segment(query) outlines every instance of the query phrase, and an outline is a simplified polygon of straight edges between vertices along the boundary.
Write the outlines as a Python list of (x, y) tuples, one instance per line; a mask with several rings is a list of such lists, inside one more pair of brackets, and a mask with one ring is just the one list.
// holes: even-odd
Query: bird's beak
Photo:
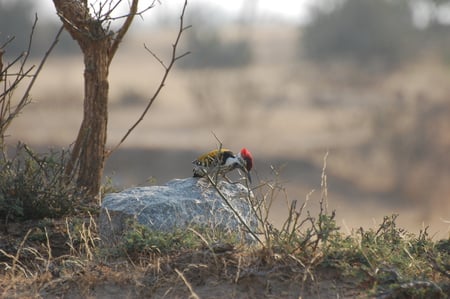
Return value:
[(245, 162), (241, 163), (243, 164), (239, 164), (239, 168), (245, 173), (247, 177), (249, 182), (252, 183), (252, 181), (250, 173), (247, 169), (245, 165)]
[(248, 179), (249, 182), (252, 183), (252, 181), (251, 177), (250, 172), (246, 170), (246, 172)]

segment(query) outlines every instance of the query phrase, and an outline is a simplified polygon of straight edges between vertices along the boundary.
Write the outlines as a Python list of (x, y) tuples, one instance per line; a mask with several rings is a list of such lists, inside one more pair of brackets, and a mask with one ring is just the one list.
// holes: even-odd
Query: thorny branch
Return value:
[(187, 0), (185, 0), (182, 11), (180, 17), (180, 23), (178, 33), (174, 43), (173, 42), (172, 49), (171, 58), (169, 64), (167, 65), (153, 52), (144, 44), (145, 49), (162, 65), (165, 70), (164, 74), (161, 80), (159, 85), (142, 113), (136, 122), (130, 127), (126, 133), (119, 142), (119, 143), (106, 153), (106, 157), (110, 156), (127, 138), (131, 133), (139, 124), (144, 118), (150, 108), (160, 93), (164, 86), (170, 72), (175, 62), (189, 54), (191, 52), (186, 52), (180, 55), (177, 55), (177, 51), (178, 47), (181, 37), (185, 30), (189, 29), (192, 26), (184, 26), (184, 21), (185, 13), (187, 5)]

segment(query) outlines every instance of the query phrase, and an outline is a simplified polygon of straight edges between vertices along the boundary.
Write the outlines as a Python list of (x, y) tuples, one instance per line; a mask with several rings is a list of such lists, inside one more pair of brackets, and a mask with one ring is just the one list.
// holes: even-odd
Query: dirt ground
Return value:
[[(326, 250), (318, 250), (315, 254), (305, 246), (306, 253), (288, 253), (283, 248), (254, 246), (236, 243), (207, 243), (193, 247), (178, 247), (167, 252), (149, 250), (124, 253), (121, 243), (116, 246), (103, 246), (99, 238), (94, 224), (99, 222), (94, 214), (61, 219), (49, 219), (10, 223), (6, 226), (0, 225), (0, 298), (184, 298), (323, 298), (417, 298), (435, 298), (446, 298), (450, 287), (448, 270), (434, 268), (434, 273), (422, 273), (430, 270), (430, 265), (415, 271), (420, 279), (401, 283), (405, 278), (389, 276), (398, 267), (404, 270), (417, 267), (421, 263), (413, 259), (419, 256), (411, 251), (405, 265), (385, 265), (387, 256), (373, 262), (380, 263), (375, 272), (371, 272), (370, 257), (366, 256), (361, 261), (349, 251), (342, 255), (326, 257)], [(446, 241), (445, 247), (440, 247), (443, 267), (447, 267), (450, 250), (450, 242)], [(377, 251), (382, 247), (381, 243), (366, 249)], [(378, 275), (376, 271), (386, 272), (387, 276)], [(83, 229), (78, 231), (74, 228), (83, 224)], [(437, 253), (429, 251), (430, 257)]]
[[(65, 220), (46, 221), (49, 250), (43, 242), (38, 227), (42, 227), (42, 222), (36, 221), (9, 224), (7, 235), (3, 229), (0, 232), (1, 250), (14, 251), (20, 248), (18, 256), (18, 268), (24, 272), (7, 269), (0, 270), (0, 275), (6, 275), (0, 285), (1, 298), (165, 298), (337, 298), (365, 298), (367, 291), (350, 281), (346, 281), (336, 269), (326, 267), (314, 269), (314, 273), (306, 271), (303, 265), (293, 257), (282, 257), (260, 249), (248, 249), (237, 246), (224, 246), (225, 250), (213, 253), (208, 248), (182, 251), (166, 255), (143, 255), (139, 258), (98, 260), (99, 256), (112, 249), (99, 247), (95, 248), (98, 258), (91, 260), (79, 256), (83, 251), (77, 251), (77, 245), (68, 238)], [(11, 266), (11, 260), (0, 254), (0, 263)], [(26, 240), (22, 237), (32, 229)], [(11, 277), (6, 273), (17, 273)]]

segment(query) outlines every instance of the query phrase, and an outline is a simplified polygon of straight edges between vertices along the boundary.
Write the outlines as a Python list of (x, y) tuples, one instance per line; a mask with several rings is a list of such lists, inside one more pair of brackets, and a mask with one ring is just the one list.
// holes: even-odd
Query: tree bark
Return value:
[[(83, 120), (74, 146), (74, 150), (71, 158), (72, 164), (78, 163), (79, 167), (77, 175), (77, 185), (85, 191), (87, 195), (98, 196), (101, 185), (105, 159), (105, 150), (107, 134), (107, 127), (108, 113), (107, 109), (109, 88), (108, 79), (108, 44), (102, 43), (94, 43), (83, 50), (85, 67), (84, 73), (85, 87), (85, 95), (83, 113)], [(72, 168), (67, 170), (73, 172), (73, 166), (69, 166)]]
[(133, 18), (137, 11), (138, 0), (133, 0), (127, 17), (122, 26), (115, 35), (104, 28), (102, 23), (107, 20), (100, 20), (90, 14), (87, 1), (79, 0), (53, 0), (57, 12), (65, 28), (79, 45), (83, 53), (85, 66), (84, 75), (84, 98), (83, 119), (72, 152), (71, 157), (66, 167), (66, 174), (69, 179), (76, 178), (77, 186), (92, 200), (98, 199), (103, 174), (106, 151), (107, 126), (108, 114), (107, 108), (109, 87), (108, 78), (109, 66), (120, 43), (132, 22)]

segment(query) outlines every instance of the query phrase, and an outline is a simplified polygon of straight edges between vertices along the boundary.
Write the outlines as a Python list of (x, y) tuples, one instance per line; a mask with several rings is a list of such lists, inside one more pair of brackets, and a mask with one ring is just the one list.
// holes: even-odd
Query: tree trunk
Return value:
[(69, 179), (76, 178), (77, 185), (84, 194), (91, 200), (98, 199), (104, 169), (108, 111), (107, 110), (109, 85), (108, 80), (108, 72), (111, 59), (111, 53), (112, 36), (107, 34), (101, 23), (90, 15), (87, 3), (75, 0), (54, 0), (55, 7), (66, 29), (78, 43), (83, 53), (85, 66), (84, 75), (84, 110), (83, 119), (72, 152), (70, 159), (66, 167), (66, 174)]
[(84, 112), (83, 119), (74, 147), (73, 155), (70, 161), (77, 161), (79, 168), (77, 175), (77, 185), (85, 190), (87, 195), (98, 197), (102, 179), (105, 159), (105, 148), (107, 135), (107, 124), (108, 114), (107, 107), (109, 86), (108, 83), (108, 43), (100, 42), (89, 46), (84, 49), (84, 58), (85, 68), (84, 72), (85, 86)]
[(57, 12), (65, 28), (78, 43), (83, 53), (85, 66), (84, 75), (85, 91), (83, 120), (68, 163), (66, 167), (66, 175), (69, 180), (76, 178), (77, 185), (80, 189), (91, 200), (98, 199), (102, 180), (106, 153), (107, 124), (108, 114), (107, 108), (109, 87), (108, 80), (109, 66), (122, 40), (130, 26), (137, 11), (139, 0), (133, 0), (130, 5), (130, 10), (121, 27), (115, 33), (109, 30), (110, 21), (108, 17), (115, 8), (112, 1), (108, 4), (99, 2), (102, 9), (108, 7), (112, 10), (105, 12), (96, 12), (91, 16), (87, 0), (53, 0)]

